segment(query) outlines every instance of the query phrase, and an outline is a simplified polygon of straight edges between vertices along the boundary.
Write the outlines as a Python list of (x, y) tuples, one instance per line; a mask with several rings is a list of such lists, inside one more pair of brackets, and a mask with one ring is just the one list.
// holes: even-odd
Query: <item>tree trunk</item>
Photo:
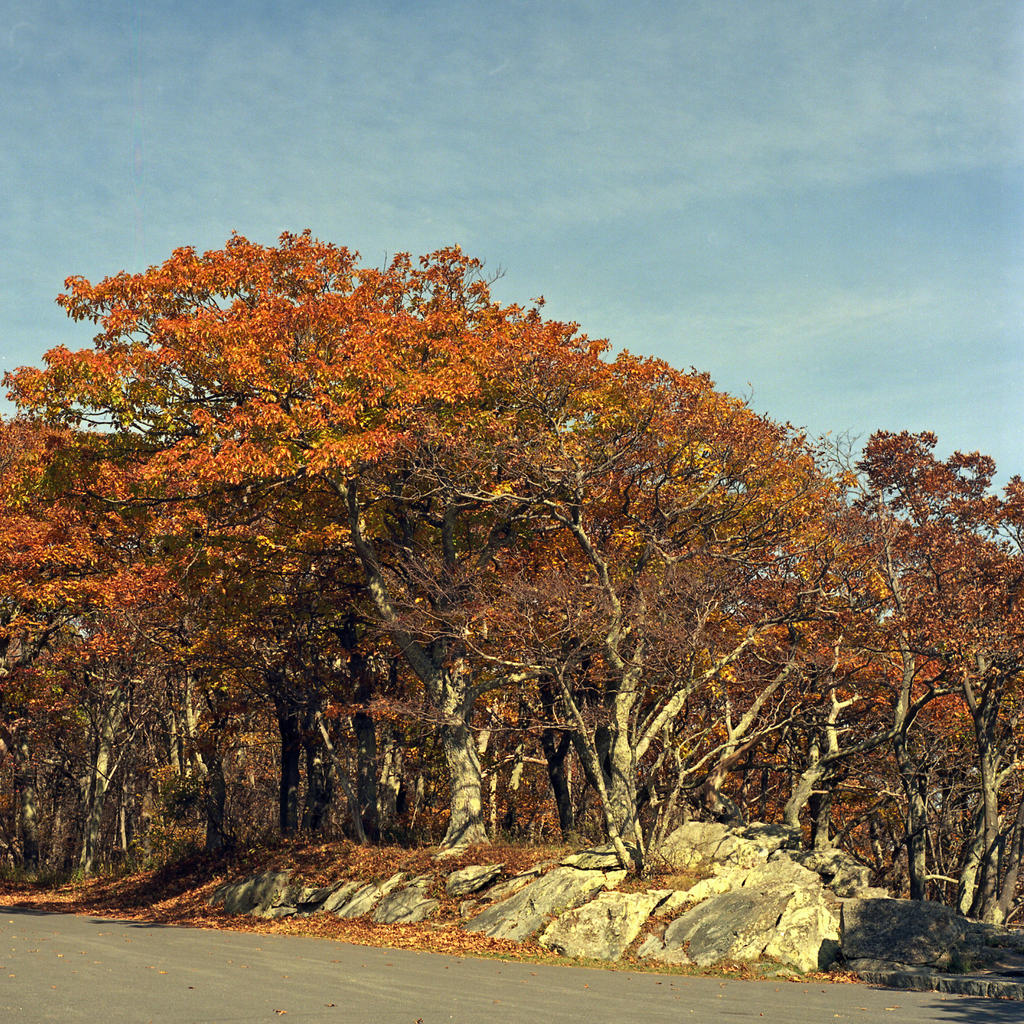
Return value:
[(809, 803), (811, 818), (811, 832), (812, 848), (816, 850), (826, 850), (831, 848), (831, 823), (832, 795), (831, 790), (816, 791), (811, 797)]
[(926, 901), (928, 895), (927, 870), (927, 842), (928, 838), (927, 799), (928, 778), (912, 757), (908, 748), (906, 733), (901, 733), (894, 737), (893, 747), (900, 780), (907, 802), (904, 825), (910, 899)]
[(226, 797), (227, 792), (222, 759), (219, 752), (208, 752), (203, 760), (206, 767), (205, 788), (205, 817), (206, 821), (205, 850), (209, 853), (216, 853), (227, 848), (231, 843), (227, 832), (225, 815)]
[(570, 789), (565, 769), (566, 757), (571, 745), (571, 735), (564, 730), (556, 744), (555, 739), (555, 729), (545, 728), (541, 734), (541, 743), (546, 763), (548, 777), (555, 803), (562, 837), (567, 838), (575, 826)]
[[(502, 817), (502, 827), (506, 834), (511, 835), (516, 827), (518, 812), (518, 796), (525, 764), (524, 759), (525, 754), (524, 745), (521, 741), (515, 750), (506, 788), (506, 808), (505, 813)], [(496, 818), (497, 788), (497, 769), (492, 778), (491, 791), (492, 819)], [(496, 834), (496, 829), (492, 824), (492, 833)]]
[(980, 829), (980, 821), (974, 836), (963, 855), (959, 873), (957, 900), (957, 911), (964, 916), (970, 915), (975, 896), (984, 843), (984, 836)]
[(1024, 796), (1022, 796), (1018, 804), (1013, 827), (1008, 836), (1004, 853), (1004, 874), (998, 900), (998, 919), (1000, 924), (1004, 924), (1009, 916), (1018, 892), (1018, 882), (1020, 878), (1021, 865), (1024, 860)]
[(441, 844), (442, 849), (455, 849), (487, 841), (483, 810), (481, 767), (472, 733), (465, 720), (441, 724), (439, 731), (443, 750), (450, 777), (450, 815), (448, 828)]
[(745, 822), (742, 811), (734, 800), (722, 792), (722, 787), (726, 777), (726, 772), (719, 768), (710, 773), (707, 779), (697, 792), (703, 806), (708, 815), (716, 821), (735, 826), (742, 826)]
[(804, 769), (793, 788), (790, 796), (783, 810), (783, 821), (789, 828), (801, 829), (800, 817), (802, 810), (809, 802), (825, 773), (819, 762), (815, 758), (809, 766)]
[(278, 706), (278, 718), (281, 741), (281, 755), (279, 801), (279, 821), (280, 831), (283, 836), (293, 836), (298, 830), (298, 817), (300, 774), (300, 762), (302, 747), (299, 717), (295, 710), (281, 702)]
[(404, 765), (404, 752), (396, 736), (396, 729), (390, 725), (385, 732), (385, 741), (381, 758), (381, 768), (378, 788), (378, 814), (377, 819), (379, 828), (382, 835), (393, 838), (399, 834), (398, 813), (399, 795), (401, 791)]
[(999, 909), (999, 885), (1001, 842), (999, 823), (998, 792), (996, 781), (996, 771), (991, 759), (984, 750), (979, 757), (982, 806), (982, 835), (980, 863), (976, 888), (969, 915), (985, 922), (996, 924), (1001, 923)]
[[(548, 777), (555, 803), (562, 837), (567, 838), (572, 831), (575, 824), (570, 789), (565, 768), (566, 757), (570, 749), (572, 741), (571, 733), (567, 730), (562, 730), (557, 743), (555, 738), (557, 730), (552, 725), (545, 725), (541, 732), (541, 745), (545, 758)], [(555, 708), (556, 698), (550, 680), (543, 680), (539, 683), (538, 690), (546, 722), (555, 721)]]
[[(86, 812), (79, 866), (85, 875), (93, 873), (98, 855), (101, 839), (102, 818), (106, 796), (115, 766), (111, 766), (115, 727), (113, 714), (104, 717), (97, 742), (95, 757), (87, 791)], [(121, 715), (116, 715), (118, 722)]]
[(326, 826), (333, 794), (331, 768), (323, 744), (318, 735), (310, 731), (305, 741), (307, 788), (302, 824), (303, 832), (321, 833)]
[(598, 740), (598, 747), (610, 812), (620, 836), (628, 843), (633, 842), (638, 830), (638, 812), (635, 757), (632, 747), (623, 733), (617, 730)]
[(378, 803), (377, 768), (377, 743), (375, 722), (371, 714), (365, 711), (358, 711), (352, 717), (352, 723), (356, 744), (356, 784), (357, 812), (360, 817), (364, 834), (369, 841), (375, 843), (379, 841), (381, 833)]
[(908, 871), (910, 899), (923, 901), (928, 899), (927, 864), (927, 811), (926, 796), (923, 785), (913, 785), (907, 792), (908, 803), (907, 810), (906, 842), (908, 858)]
[[(639, 843), (633, 845), (636, 834), (639, 830), (636, 814), (636, 796), (635, 777), (630, 772), (630, 764), (635, 768), (632, 750), (627, 747), (624, 758), (619, 744), (614, 742), (608, 727), (599, 727), (592, 736), (586, 730), (582, 716), (567, 689), (563, 687), (562, 698), (578, 727), (572, 731), (573, 742), (588, 784), (597, 795), (603, 816), (606, 833), (618, 856), (622, 867), (628, 870), (632, 867), (642, 870), (642, 849)], [(622, 832), (624, 824), (631, 831)], [(619, 758), (618, 764), (614, 763), (616, 753)]]
[(15, 766), (14, 785), (19, 797), (19, 808), (22, 862), (26, 870), (35, 873), (39, 867), (39, 824), (38, 794), (36, 789), (34, 773), (31, 769), (31, 751), (28, 739), (24, 734), (18, 739), (15, 749)]

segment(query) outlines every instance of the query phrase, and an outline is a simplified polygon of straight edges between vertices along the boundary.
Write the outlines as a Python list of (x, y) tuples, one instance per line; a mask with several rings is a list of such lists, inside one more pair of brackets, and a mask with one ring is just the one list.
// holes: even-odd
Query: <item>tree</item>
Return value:
[[(1015, 477), (1002, 500), (990, 490), (996, 465), (987, 455), (955, 453), (943, 462), (932, 455), (938, 439), (932, 434), (878, 433), (868, 442), (861, 465), (870, 485), (861, 505), (882, 523), (886, 538), (889, 627), (897, 632), (906, 673), (924, 662), (934, 678), (959, 691), (972, 727), (977, 798), (973, 835), (962, 860), (958, 901), (962, 911), (993, 922), (1005, 920), (1015, 895), (1024, 845), (1024, 802), (1005, 808), (1000, 797), (1018, 771), (1021, 672), (1024, 668), (1024, 620), (1016, 597), (1024, 572), (1019, 526), (1020, 481)], [(925, 775), (911, 765), (906, 751), (896, 748), (903, 776), (913, 772), (918, 785), (908, 832), (913, 862), (912, 877), (924, 875)]]
[[(72, 318), (99, 324), (94, 350), (72, 353), (60, 347), (47, 354), (45, 370), (23, 369), (6, 378), (21, 406), (57, 422), (101, 430), (111, 459), (134, 468), (141, 498), (239, 505), (240, 495), (299, 487), (320, 494), (322, 520), (347, 530), (346, 545), (360, 571), (365, 602), (419, 679), (436, 722), (451, 777), (451, 812), (445, 846), (483, 840), (479, 766), (470, 726), (478, 695), (500, 680), (474, 680), (460, 640), (447, 629), (418, 634), (406, 621), (403, 609), (432, 594), (459, 593), (458, 578), (486, 569), (525, 507), (505, 490), (493, 456), (481, 462), (481, 446), (517, 434), (517, 420), (530, 414), (512, 384), (536, 366), (546, 374), (572, 360), (596, 360), (599, 349), (569, 325), (542, 320), (538, 310), (493, 303), (479, 265), (456, 249), (440, 250), (414, 266), (407, 255), (397, 256), (386, 269), (358, 269), (352, 252), (312, 240), (308, 232), (282, 236), (276, 248), (264, 248), (235, 235), (221, 251), (176, 250), (169, 260), (140, 274), (120, 273), (95, 285), (70, 277), (60, 302)], [(426, 589), (408, 573), (411, 564), (431, 566), (434, 576)], [(458, 598), (447, 597), (443, 614), (451, 620)]]
[[(584, 771), (601, 800), (607, 830), (623, 862), (642, 862), (644, 842), (638, 814), (644, 762), (661, 767), (658, 751), (671, 741), (672, 726), (696, 693), (730, 678), (742, 656), (784, 625), (807, 614), (816, 585), (792, 586), (794, 570), (822, 538), (815, 508), (831, 490), (802, 441), (714, 389), (706, 376), (679, 374), (660, 362), (625, 356), (593, 371), (587, 387), (546, 412), (546, 428), (525, 478), (546, 530), (546, 545), (524, 557), (499, 630), (510, 650), (492, 656), (508, 669), (527, 673), (556, 691)], [(764, 683), (766, 700), (785, 680), (785, 665), (781, 663)]]

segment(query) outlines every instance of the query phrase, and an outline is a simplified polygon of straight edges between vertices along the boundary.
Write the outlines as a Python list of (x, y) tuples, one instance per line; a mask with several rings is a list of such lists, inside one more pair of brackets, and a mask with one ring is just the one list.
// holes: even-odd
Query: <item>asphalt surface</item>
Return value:
[(0, 907), (0, 1023), (93, 1022), (97, 1024), (272, 1021), (342, 1024), (606, 1024), (757, 1021), (803, 1024), (835, 1021), (1022, 1024), (1022, 1004), (949, 995), (876, 989), (863, 985), (817, 985), (782, 982), (744, 982), (480, 960), (357, 946), (311, 938), (169, 927)]

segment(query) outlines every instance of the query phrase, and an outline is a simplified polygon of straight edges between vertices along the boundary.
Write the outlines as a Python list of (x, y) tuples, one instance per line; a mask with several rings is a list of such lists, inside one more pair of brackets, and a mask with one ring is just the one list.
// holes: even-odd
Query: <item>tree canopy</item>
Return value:
[(842, 843), (915, 898), (938, 897), (995, 921), (1020, 912), (1024, 801), (1019, 769), (1023, 483), (994, 492), (992, 460), (977, 454), (936, 459), (931, 434), (875, 434), (859, 459), (844, 459), (716, 389), (708, 376), (610, 348), (531, 306), (497, 303), (480, 264), (454, 247), (372, 268), (306, 232), (264, 247), (235, 235), (217, 252), (178, 248), (164, 264), (92, 282), (70, 277), (59, 304), (98, 329), (90, 350), (57, 349), (4, 379), (19, 409), (0, 434), (0, 766), (10, 798), (0, 813), (5, 856), (31, 866), (161, 855), (199, 841), (216, 850), (260, 829), (346, 834), (360, 841), (421, 837), (451, 849), (506, 833), (604, 834), (625, 864), (642, 871), (670, 826), (688, 814), (787, 819), (817, 845)]

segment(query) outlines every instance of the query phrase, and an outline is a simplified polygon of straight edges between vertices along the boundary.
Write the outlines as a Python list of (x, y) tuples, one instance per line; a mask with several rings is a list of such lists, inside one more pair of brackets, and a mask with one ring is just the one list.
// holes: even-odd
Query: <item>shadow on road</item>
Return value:
[[(153, 922), (139, 921), (119, 918), (90, 917), (79, 914), (68, 914), (63, 916), (73, 917), (89, 925), (110, 927), (115, 926), (143, 929), (168, 929), (176, 926)], [(41, 918), (52, 918), (56, 916), (61, 916), (63, 912), (55, 910), (15, 904), (16, 905), (0, 905), (0, 914), (12, 916), (21, 916)]]
[[(995, 999), (950, 994), (915, 992), (914, 997), (931, 994), (936, 999), (933, 1008), (936, 1024), (951, 1024), (962, 1021), (971, 1024), (1022, 1024), (1024, 1020), (1024, 1003), (1015, 1000)], [(887, 993), (891, 998), (891, 1005), (899, 1006), (902, 996), (910, 994), (910, 990), (891, 989), (883, 986), (872, 985), (867, 987), (878, 993)]]

